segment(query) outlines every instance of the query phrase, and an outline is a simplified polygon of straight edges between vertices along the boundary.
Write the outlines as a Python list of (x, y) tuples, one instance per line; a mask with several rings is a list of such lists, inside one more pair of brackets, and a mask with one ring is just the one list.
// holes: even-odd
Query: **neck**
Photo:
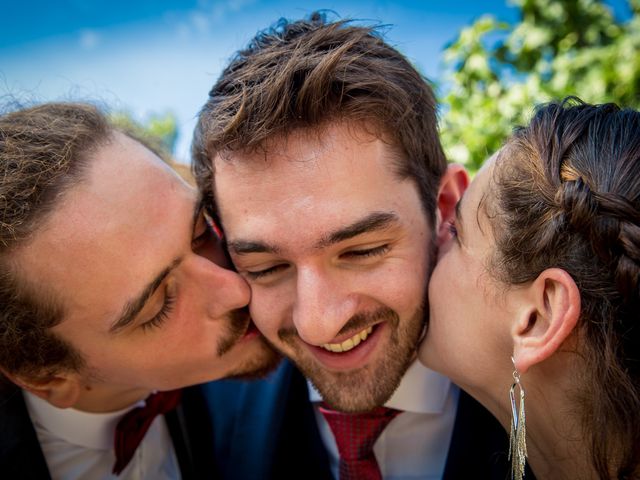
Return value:
[[(556, 355), (555, 357), (533, 367), (525, 374), (521, 374), (522, 384), (526, 392), (526, 417), (528, 464), (537, 478), (570, 479), (598, 479), (591, 462), (589, 436), (583, 430), (579, 411), (575, 403), (567, 393), (575, 390), (576, 367), (575, 362), (567, 361), (567, 356)], [(498, 419), (508, 433), (510, 431), (511, 411), (509, 392), (511, 373), (505, 370), (498, 374), (491, 383), (493, 389), (473, 392), (474, 396)]]
[(102, 385), (91, 385), (84, 387), (73, 407), (78, 410), (94, 413), (105, 413), (120, 410), (132, 405), (148, 397), (152, 392), (145, 389), (121, 388), (115, 388)]
[(528, 463), (537, 478), (571, 479), (578, 478), (588, 480), (598, 478), (591, 464), (589, 438), (582, 429), (580, 420), (577, 416), (575, 410), (571, 409), (566, 395), (566, 391), (558, 386), (550, 386), (546, 384), (543, 390), (537, 389), (535, 384), (527, 389), (526, 413), (527, 433)]

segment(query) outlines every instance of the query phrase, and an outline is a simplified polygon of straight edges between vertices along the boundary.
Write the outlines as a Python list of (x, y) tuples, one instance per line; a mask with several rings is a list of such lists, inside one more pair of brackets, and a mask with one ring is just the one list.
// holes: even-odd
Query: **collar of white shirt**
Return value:
[[(427, 368), (416, 360), (409, 368), (403, 377), (399, 386), (385, 406), (406, 412), (438, 414), (443, 412), (450, 389), (451, 383), (449, 379), (436, 372)], [(322, 396), (308, 380), (310, 402), (322, 402)]]
[[(455, 420), (458, 395), (458, 389), (445, 377), (425, 367), (416, 361), (408, 369), (396, 391), (385, 405), (405, 412), (393, 420), (380, 436), (374, 447), (374, 453), (383, 476), (387, 480), (429, 480), (440, 479), (443, 474)], [(315, 407), (315, 415), (321, 437), (329, 456), (329, 464), (335, 478), (339, 478), (339, 453), (331, 430), (323, 416), (317, 408), (322, 398), (309, 382), (309, 396)]]
[(88, 448), (104, 450), (112, 449), (114, 442), (114, 433), (118, 422), (128, 411), (137, 406), (144, 406), (144, 400), (119, 411), (104, 413), (90, 413), (71, 408), (63, 409), (55, 407), (46, 401), (30, 393), (25, 391), (25, 399), (32, 421), (50, 432), (55, 432), (55, 436), (71, 444)]

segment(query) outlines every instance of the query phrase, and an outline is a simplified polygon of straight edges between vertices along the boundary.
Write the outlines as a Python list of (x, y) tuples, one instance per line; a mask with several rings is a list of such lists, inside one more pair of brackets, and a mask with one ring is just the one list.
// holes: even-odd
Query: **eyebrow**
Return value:
[[(330, 233), (316, 243), (314, 248), (319, 249), (350, 239), (365, 233), (387, 229), (400, 220), (395, 212), (374, 212), (359, 220), (347, 226)], [(238, 255), (244, 255), (252, 253), (270, 253), (277, 254), (281, 252), (277, 246), (264, 242), (238, 240), (234, 241), (229, 241), (227, 245), (229, 249)]]
[(273, 245), (267, 243), (261, 242), (246, 241), (242, 240), (238, 240), (236, 241), (229, 241), (227, 244), (227, 248), (233, 252), (238, 255), (244, 255), (254, 253), (272, 253), (277, 254), (281, 251), (279, 248)]
[(331, 233), (316, 244), (316, 248), (323, 248), (355, 237), (363, 234), (382, 230), (386, 229), (399, 222), (397, 214), (393, 212), (373, 212), (362, 219)]
[[(147, 284), (139, 295), (126, 303), (119, 318), (109, 329), (109, 333), (116, 333), (131, 324), (140, 312), (145, 306), (149, 299), (155, 292), (165, 279), (182, 261), (183, 257), (181, 256), (174, 259), (169, 266), (162, 270), (152, 281)], [(195, 204), (195, 209), (192, 217), (191, 230), (193, 233), (199, 215), (202, 210), (202, 203), (199, 199)]]

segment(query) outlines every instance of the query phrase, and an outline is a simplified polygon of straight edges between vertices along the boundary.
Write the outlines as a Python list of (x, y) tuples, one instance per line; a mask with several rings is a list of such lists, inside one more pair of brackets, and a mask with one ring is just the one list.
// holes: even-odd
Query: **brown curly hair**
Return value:
[(36, 380), (45, 380), (60, 370), (79, 370), (83, 365), (82, 357), (70, 345), (51, 333), (50, 329), (62, 320), (64, 312), (62, 305), (41, 286), (37, 288), (25, 277), (12, 259), (12, 253), (28, 243), (56, 207), (67, 190), (82, 180), (91, 153), (110, 138), (113, 131), (105, 116), (92, 106), (72, 103), (48, 103), (0, 115), (0, 372)]
[(496, 247), (490, 270), (507, 284), (520, 284), (532, 281), (545, 269), (553, 267), (561, 268), (570, 274), (578, 286), (581, 296), (580, 337), (584, 338), (581, 353), (586, 373), (581, 391), (577, 392), (584, 429), (589, 432), (593, 464), (601, 478), (638, 478), (640, 459), (640, 332), (638, 315), (640, 304), (640, 113), (630, 109), (621, 109), (612, 104), (588, 105), (575, 98), (540, 106), (529, 126), (517, 130), (498, 155), (494, 176), (495, 186), (490, 214), (497, 220), (493, 222)]
[(201, 110), (192, 145), (193, 170), (198, 186), (209, 206), (213, 207), (213, 160), (218, 155), (223, 157), (234, 150), (253, 151), (267, 148), (267, 142), (275, 137), (284, 137), (298, 128), (321, 128), (329, 122), (344, 120), (359, 122), (373, 127), (380, 138), (388, 139), (398, 154), (396, 170), (400, 178), (412, 178), (418, 187), (426, 213), (433, 225), (436, 208), (435, 202), (439, 181), (446, 168), (446, 161), (438, 136), (435, 98), (427, 81), (402, 54), (384, 42), (375, 28), (356, 25), (349, 21), (326, 22), (326, 14), (315, 12), (306, 20), (291, 22), (282, 19), (271, 28), (257, 34), (247, 47), (237, 53), (209, 93), (209, 99)]

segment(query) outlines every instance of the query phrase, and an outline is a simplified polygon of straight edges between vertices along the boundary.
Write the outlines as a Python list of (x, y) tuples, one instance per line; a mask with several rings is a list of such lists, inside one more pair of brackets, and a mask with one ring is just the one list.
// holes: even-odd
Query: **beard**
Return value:
[(248, 312), (244, 309), (233, 311), (229, 314), (229, 326), (227, 330), (227, 333), (224, 337), (219, 339), (216, 350), (219, 358), (232, 349), (238, 341), (240, 341), (247, 331), (251, 322)]
[(258, 340), (261, 344), (260, 352), (243, 364), (239, 366), (227, 375), (224, 379), (251, 380), (256, 380), (264, 378), (276, 369), (282, 360), (280, 353), (272, 348), (268, 343), (265, 338), (261, 336)]
[(295, 352), (287, 354), (321, 394), (326, 404), (333, 409), (346, 412), (360, 412), (370, 410), (387, 402), (398, 386), (406, 371), (415, 358), (417, 344), (423, 329), (423, 304), (413, 314), (402, 322), (396, 312), (386, 306), (371, 312), (358, 313), (345, 324), (344, 331), (356, 331), (380, 321), (385, 323), (390, 332), (385, 344), (379, 343), (375, 357), (367, 364), (348, 372), (332, 372), (323, 367), (309, 352), (294, 330), (289, 329), (278, 331), (279, 340)]
[[(261, 335), (255, 340), (260, 342), (260, 348), (258, 353), (251, 358), (234, 368), (225, 378), (248, 380), (263, 378), (275, 369), (281, 361), (281, 357), (277, 351), (273, 350)], [(219, 357), (230, 351), (244, 336), (251, 327), (251, 319), (246, 309), (243, 309), (231, 312), (229, 326), (227, 334), (224, 338), (220, 339), (217, 346), (217, 352)]]
[(359, 313), (350, 319), (341, 330), (340, 334), (361, 330), (379, 321), (385, 322), (391, 332), (385, 343), (377, 346), (377, 356), (364, 366), (349, 372), (329, 372), (311, 355), (294, 329), (283, 329), (278, 332), (280, 343), (289, 347), (290, 351), (286, 352), (274, 344), (270, 346), (292, 360), (300, 370), (320, 393), (324, 401), (330, 408), (345, 412), (365, 412), (385, 404), (395, 392), (408, 368), (416, 358), (417, 348), (427, 329), (428, 319), (427, 297), (428, 281), (435, 267), (438, 250), (435, 229), (428, 244), (427, 273), (421, 301), (412, 315), (402, 321), (396, 312), (387, 307), (382, 307), (372, 312)]

